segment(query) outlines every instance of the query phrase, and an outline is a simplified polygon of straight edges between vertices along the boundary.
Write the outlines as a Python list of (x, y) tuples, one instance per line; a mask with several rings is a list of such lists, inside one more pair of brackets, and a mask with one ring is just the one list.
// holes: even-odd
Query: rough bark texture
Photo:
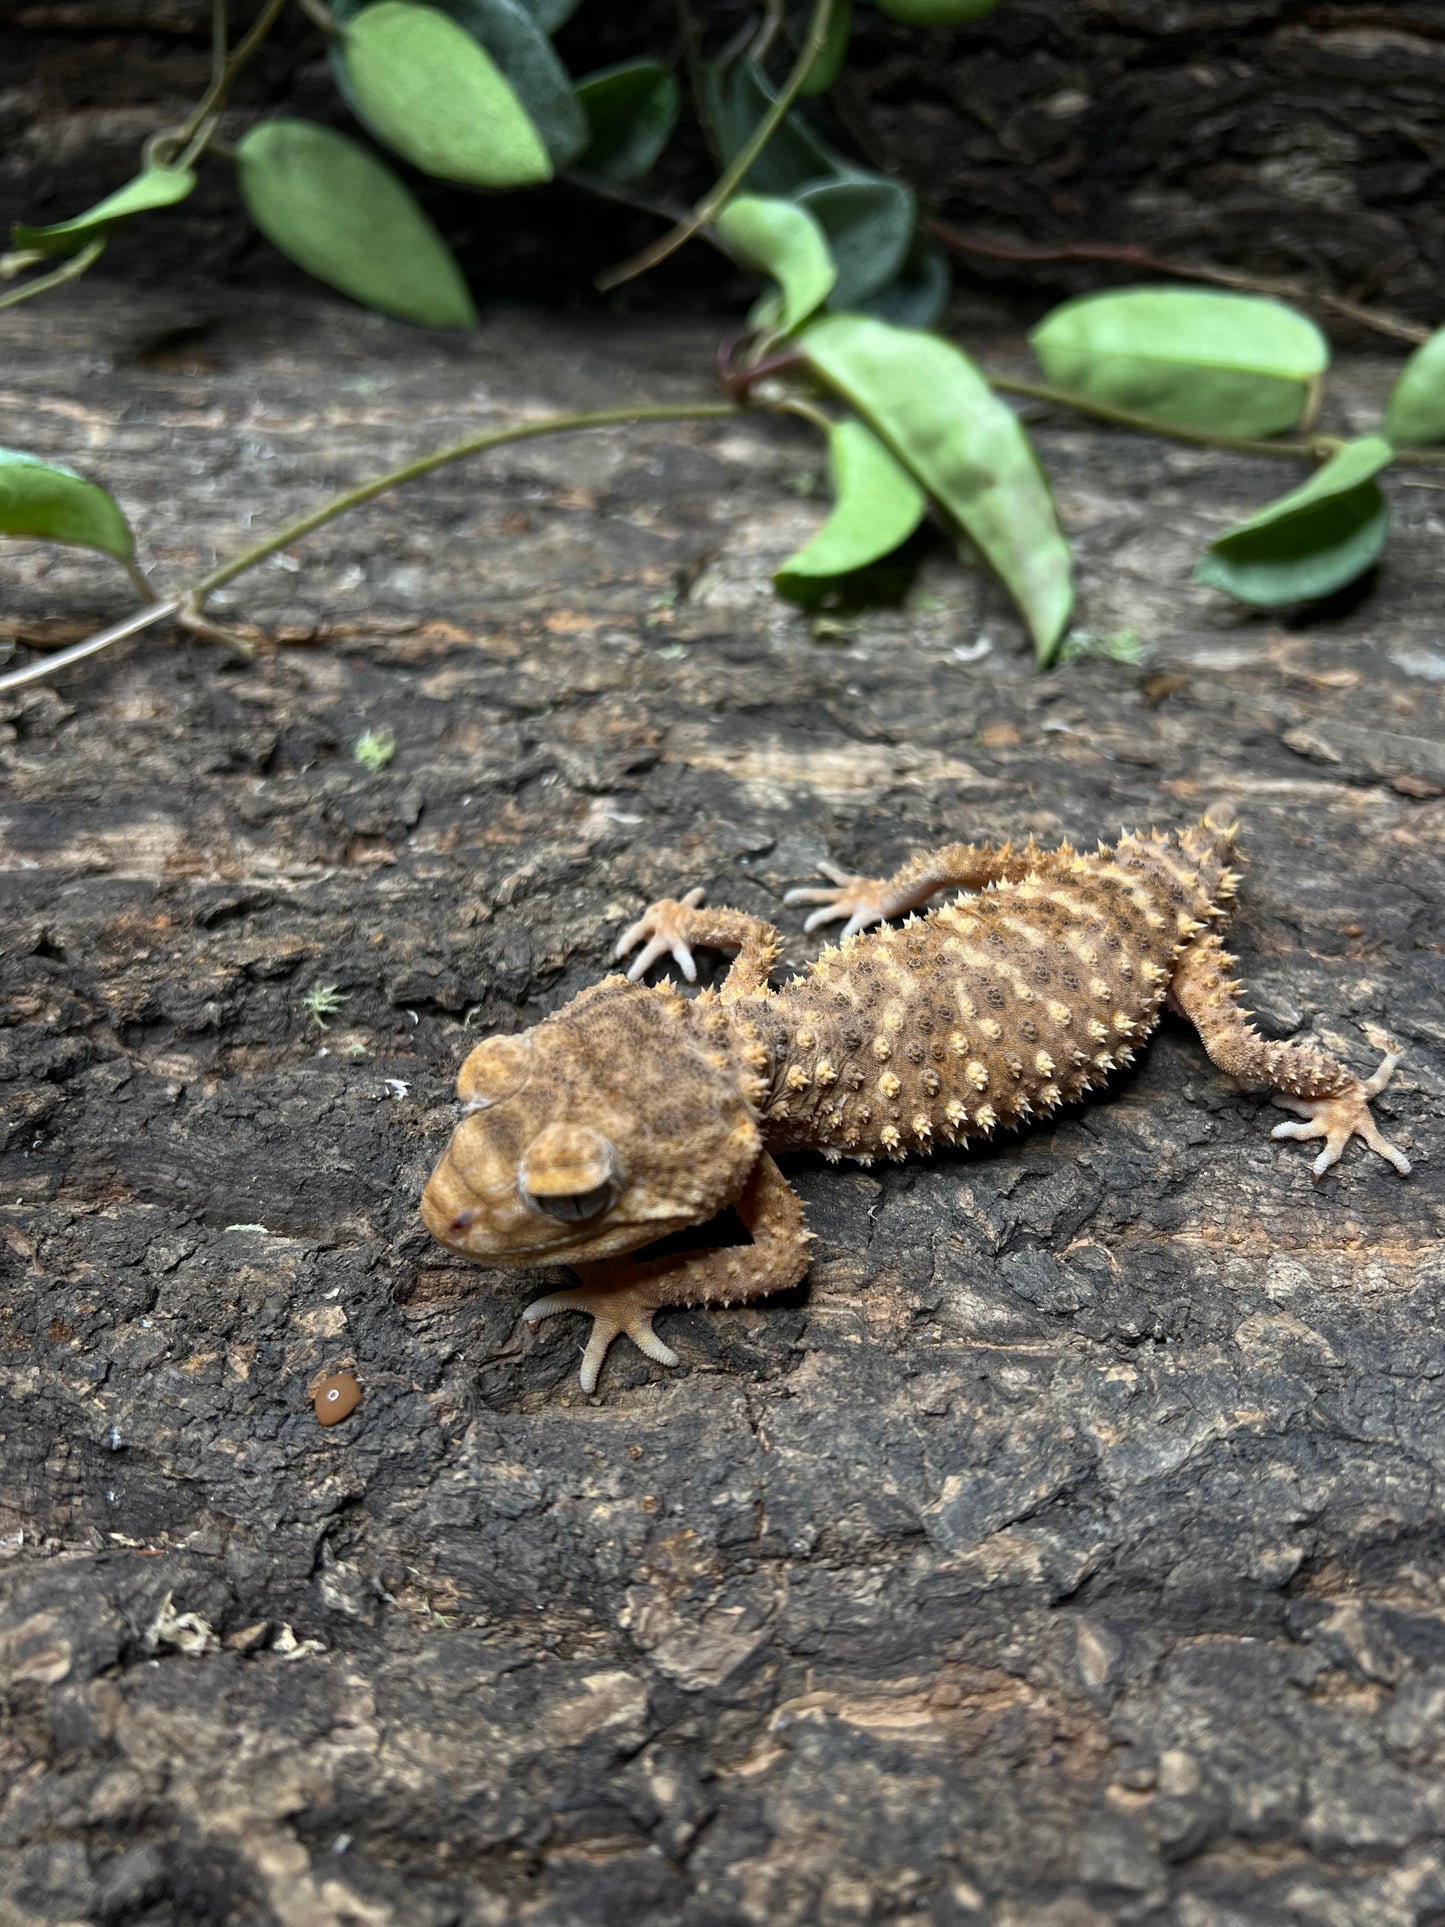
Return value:
[[(1052, 244), (1105, 240), (1318, 283), (1437, 322), (1445, 249), (1440, 157), (1445, 148), (1445, 24), (1437, 0), (1391, 0), (1366, 8), (1313, 0), (1004, 0), (991, 18), (963, 31), (909, 29), (859, 6), (847, 80), (835, 102), (811, 110), (840, 145), (896, 169), (957, 226)], [(180, 118), (205, 86), (209, 57), (209, 9), (184, 0), (21, 0), (0, 36), (0, 217), (50, 221), (75, 212), (132, 171), (141, 144), (159, 125)], [(563, 188), (484, 202), (417, 182), (480, 287), (576, 298), (594, 272), (658, 233), (658, 222)], [(211, 272), (285, 285), (296, 277), (238, 214), (229, 168), (210, 163), (194, 200), (114, 242), (101, 272), (158, 278), (202, 258)], [(290, 15), (236, 90), (224, 130), (232, 139), (262, 112), (283, 111), (344, 120), (316, 31)], [(582, 5), (558, 41), (575, 73), (675, 41), (672, 0), (622, 7)], [(1108, 269), (1003, 266), (964, 257), (963, 274), (1009, 275), (1057, 293), (1115, 278)], [(696, 249), (626, 299), (633, 302), (717, 281), (716, 259)], [(677, 193), (700, 191), (708, 163), (695, 130), (687, 128), (661, 175)], [(695, 6), (709, 51), (727, 45), (752, 10), (737, 0)]]
[[(1039, 680), (1001, 593), (939, 550), (925, 554), (913, 605), (816, 636), (769, 592), (767, 571), (817, 523), (817, 447), (800, 426), (750, 421), (537, 443), (431, 477), (235, 584), (228, 607), (287, 640), (247, 668), (200, 642), (149, 640), (0, 708), (7, 1148), (0, 1163), (0, 1921), (294, 1927), (916, 1922), (942, 1927), (1421, 1927), (1445, 1918), (1442, 1115), (1441, 531), (1435, 493), (1399, 483), (1390, 559), (1369, 592), (1304, 629), (1246, 615), (1186, 579), (1206, 535), (1283, 485), (1280, 467), (1054, 424), (1038, 436), (1081, 556), (1084, 621), (1147, 639), (1143, 666), (1084, 659)], [(527, 1023), (597, 977), (621, 919), (683, 884), (795, 925), (778, 900), (825, 855), (874, 872), (943, 837), (1091, 836), (1189, 818), (1224, 797), (1238, 805), (1248, 866), (1233, 942), (1266, 1025), (1372, 1066), (1378, 1025), (1407, 1053), (1378, 1114), (1418, 1163), (1408, 1184), (1357, 1146), (1324, 1185), (1172, 1020), (1110, 1095), (986, 1151), (869, 1171), (789, 1160), (819, 1238), (809, 1281), (779, 1302), (662, 1318), (685, 1363), (671, 1374), (618, 1346), (592, 1402), (576, 1390), (577, 1321), (519, 1331), (516, 1311), (549, 1277), (481, 1273), (428, 1244), (415, 1219), (421, 1181), (449, 1132), (454, 1068), (479, 1033)], [(493, 314), (475, 339), (438, 340), (325, 301), (192, 296), (193, 335), (168, 340), (175, 305), (88, 289), (10, 318), (6, 440), (76, 462), (115, 486), (170, 581), (343, 483), (495, 414), (704, 392), (710, 332)], [(6, 555), (5, 633), (59, 642), (125, 609), (125, 584), (100, 561), (26, 546)], [(1367, 362), (1341, 376), (1333, 424), (1366, 425), (1390, 371)], [(323, 1431), (307, 1388), (339, 1368), (365, 1384), (357, 1412)], [(396, 760), (370, 775), (350, 754), (363, 727), (394, 729)], [(324, 1033), (302, 1006), (317, 984), (347, 997)]]

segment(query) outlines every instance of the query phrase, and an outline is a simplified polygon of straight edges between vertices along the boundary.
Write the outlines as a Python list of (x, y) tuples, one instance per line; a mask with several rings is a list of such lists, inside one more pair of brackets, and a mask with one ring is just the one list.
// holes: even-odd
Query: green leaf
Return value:
[(1072, 607), (1069, 549), (1058, 526), (1047, 482), (1020, 424), (960, 349), (936, 337), (858, 315), (821, 317), (801, 334), (798, 348), (817, 374), (850, 402), (912, 474), (941, 503), (998, 572), (1028, 620), (1041, 664), (1052, 660)]
[(62, 465), (50, 463), (20, 451), (0, 447), (0, 535), (38, 537), (100, 551), (129, 566), (134, 556), (134, 536), (125, 515), (108, 492)]
[(1053, 311), (1028, 337), (1050, 381), (1078, 395), (1167, 425), (1239, 436), (1266, 436), (1294, 426), (1307, 412), (1312, 388), (1329, 364), (1328, 342), (1311, 321), (1280, 303), (1261, 297), (1166, 287), (1150, 287), (1078, 298)]
[(823, 48), (809, 69), (800, 90), (804, 97), (814, 97), (826, 93), (835, 82), (846, 58), (851, 29), (851, 0), (834, 0)]
[(549, 154), (518, 97), (489, 53), (443, 12), (406, 0), (383, 0), (360, 13), (345, 33), (344, 64), (362, 117), (376, 135), (419, 169), (438, 178), (494, 189), (532, 185), (550, 180), (553, 171)]
[(576, 10), (580, 0), (520, 0), (520, 4), (546, 34), (552, 34), (562, 27)]
[(195, 174), (189, 169), (152, 166), (85, 212), (60, 223), (38, 228), (16, 223), (12, 236), (16, 247), (57, 255), (71, 254), (136, 215), (179, 202), (189, 195), (195, 184)]
[(659, 61), (639, 59), (600, 70), (577, 82), (576, 94), (590, 127), (590, 139), (579, 160), (584, 172), (615, 182), (630, 181), (647, 172), (664, 149), (677, 123), (681, 95), (672, 71)]
[(1196, 568), (1194, 579), (1257, 607), (1272, 608), (1329, 595), (1353, 581), (1378, 559), (1388, 534), (1389, 509), (1375, 477), (1393, 459), (1393, 446), (1381, 436), (1369, 436), (1344, 444), (1307, 483), (1216, 538)]
[(998, 4), (998, 0), (876, 0), (880, 11), (902, 22), (923, 26), (955, 25), (969, 23), (988, 16)]
[(829, 305), (836, 311), (853, 310), (892, 281), (902, 268), (917, 222), (916, 198), (908, 188), (883, 176), (859, 173), (845, 179), (817, 182), (801, 190), (795, 198), (821, 226), (838, 273)]
[(945, 312), (951, 288), (951, 270), (947, 256), (921, 233), (916, 231), (900, 272), (887, 286), (861, 304), (865, 313), (896, 325), (922, 329), (934, 328)]
[(733, 199), (717, 218), (716, 227), (725, 244), (752, 265), (770, 274), (780, 285), (783, 299), (780, 313), (771, 325), (791, 333), (823, 304), (834, 284), (836, 273), (823, 232), (809, 213), (786, 199), (744, 196)]
[(1440, 330), (1410, 355), (1389, 397), (1383, 425), (1384, 433), (1396, 446), (1427, 446), (1445, 441), (1445, 329)]
[(816, 601), (836, 579), (874, 563), (897, 548), (914, 532), (926, 511), (927, 497), (908, 472), (868, 428), (857, 420), (843, 420), (830, 429), (830, 461), (836, 506), (812, 541), (786, 561), (773, 577), (780, 594), (800, 602)]
[(378, 157), (340, 133), (301, 120), (277, 119), (252, 127), (237, 145), (236, 156), (241, 192), (253, 220), (275, 247), (304, 269), (372, 309), (429, 325), (459, 329), (475, 326), (476, 315), (465, 283), (450, 251), (406, 187)]
[[(740, 59), (723, 68), (713, 67), (704, 72), (700, 104), (702, 115), (725, 161), (731, 162), (777, 98), (750, 59)], [(805, 184), (852, 171), (833, 150), (820, 140), (796, 113), (790, 113), (747, 173), (741, 188), (749, 194), (789, 195)]]
[[(519, 0), (434, 0), (433, 8), (463, 30), (495, 65), (516, 96), (545, 148), (554, 169), (566, 167), (581, 153), (588, 139), (587, 120), (566, 71), (533, 12)], [(333, 48), (332, 66), (347, 104), (363, 119), (369, 119), (346, 70), (346, 58)], [(356, 21), (367, 9), (366, 0), (338, 0), (331, 10), (343, 21)], [(486, 129), (478, 129), (477, 138), (485, 138)]]

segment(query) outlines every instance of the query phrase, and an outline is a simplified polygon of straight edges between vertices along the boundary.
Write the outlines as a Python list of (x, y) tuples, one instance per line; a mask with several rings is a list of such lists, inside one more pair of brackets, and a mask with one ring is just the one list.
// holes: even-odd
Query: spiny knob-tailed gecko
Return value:
[[(1304, 1122), (1278, 1124), (1273, 1136), (1325, 1140), (1312, 1169), (1322, 1176), (1355, 1134), (1407, 1176), (1409, 1160), (1379, 1133), (1368, 1107), (1399, 1061), (1389, 1054), (1365, 1082), (1324, 1052), (1262, 1038), (1251, 1025), (1217, 927), (1227, 916), (1239, 880), (1230, 866), (1235, 831), (1206, 819), (1185, 833), (1130, 835), (1093, 853), (953, 844), (914, 860), (885, 882), (827, 870), (831, 887), (791, 891), (786, 900), (818, 903), (804, 927), (845, 918), (842, 940), (780, 989), (768, 985), (782, 947), (774, 927), (740, 910), (703, 908), (700, 891), (654, 903), (618, 942), (617, 956), (637, 951), (626, 978), (612, 975), (527, 1032), (486, 1039), (464, 1061), (457, 1085), (465, 1113), (425, 1190), (421, 1216), (439, 1242), (481, 1264), (572, 1265), (582, 1284), (529, 1304), (526, 1321), (573, 1309), (593, 1317), (580, 1382), (591, 1393), (611, 1339), (624, 1332), (653, 1360), (679, 1362), (651, 1327), (659, 1307), (743, 1302), (797, 1284), (810, 1263), (802, 1206), (772, 1154), (802, 1147), (862, 1160), (918, 1154), (1023, 1123), (1084, 1095), (1132, 1057), (1167, 1005), (1194, 1024), (1216, 1066), (1246, 1083), (1265, 1086)], [(709, 1219), (731, 1205), (753, 1243), (626, 1261), (623, 1254)], [(693, 944), (737, 952), (723, 984), (687, 999), (671, 984), (636, 981), (665, 954), (694, 982)], [(943, 889), (967, 891), (924, 915), (914, 914)]]

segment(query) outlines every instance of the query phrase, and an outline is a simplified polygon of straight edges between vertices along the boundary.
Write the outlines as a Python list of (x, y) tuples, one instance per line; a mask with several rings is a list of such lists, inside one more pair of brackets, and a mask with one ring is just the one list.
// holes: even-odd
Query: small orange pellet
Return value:
[(316, 1416), (321, 1425), (329, 1427), (345, 1419), (357, 1407), (362, 1395), (362, 1387), (350, 1373), (338, 1373), (325, 1378), (317, 1385), (313, 1397), (313, 1404)]

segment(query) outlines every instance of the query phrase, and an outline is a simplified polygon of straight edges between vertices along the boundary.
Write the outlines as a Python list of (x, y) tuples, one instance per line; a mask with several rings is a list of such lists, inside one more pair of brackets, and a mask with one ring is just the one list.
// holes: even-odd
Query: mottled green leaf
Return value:
[(889, 284), (860, 304), (865, 313), (900, 326), (923, 329), (935, 328), (946, 310), (951, 287), (951, 269), (946, 255), (922, 233), (916, 231), (899, 273)]
[(553, 170), (548, 152), (518, 97), (490, 54), (445, 13), (407, 0), (383, 0), (361, 12), (347, 30), (343, 46), (346, 71), (362, 118), (378, 137), (418, 168), (437, 178), (499, 189), (549, 181)]
[(14, 246), (53, 255), (69, 255), (138, 214), (174, 204), (186, 198), (195, 186), (195, 174), (189, 169), (152, 166), (85, 212), (60, 223), (39, 227), (16, 224), (13, 229)]
[(965, 24), (986, 17), (998, 5), (998, 0), (875, 0), (881, 11), (900, 21), (919, 26), (939, 26)]
[(252, 127), (238, 144), (236, 154), (240, 187), (249, 213), (269, 240), (299, 266), (370, 308), (438, 327), (467, 328), (477, 320), (468, 290), (451, 253), (404, 184), (379, 158), (342, 134), (300, 120), (277, 119)]
[[(776, 96), (750, 59), (740, 59), (723, 68), (713, 67), (704, 73), (700, 110), (724, 161), (731, 161), (773, 104)], [(851, 171), (838, 155), (825, 144), (795, 112), (789, 114), (747, 173), (741, 188), (752, 194), (790, 195), (805, 184)]]
[(898, 328), (865, 316), (839, 315), (823, 317), (804, 330), (797, 345), (816, 373), (853, 405), (902, 463), (954, 518), (1003, 579), (1028, 621), (1041, 663), (1053, 659), (1072, 606), (1070, 553), (1058, 525), (1048, 484), (1020, 424), (961, 350), (935, 336)]
[(1440, 330), (1412, 353), (1389, 396), (1384, 422), (1384, 434), (1397, 446), (1427, 446), (1445, 442), (1445, 329)]
[(834, 0), (823, 48), (810, 67), (800, 90), (805, 97), (814, 97), (826, 93), (835, 82), (846, 58), (851, 30), (851, 0)]
[(847, 178), (815, 183), (801, 190), (795, 198), (821, 226), (838, 273), (829, 305), (836, 311), (850, 311), (889, 284), (901, 270), (916, 226), (917, 208), (913, 193), (901, 183), (876, 175), (859, 173)]
[[(470, 36), (492, 60), (517, 97), (547, 152), (554, 169), (567, 166), (581, 153), (588, 139), (587, 121), (571, 81), (534, 13), (519, 0), (431, 0), (432, 10), (442, 13)], [(332, 66), (344, 98), (359, 118), (368, 119), (348, 74), (343, 50), (333, 47)], [(367, 0), (338, 0), (331, 10), (344, 21), (355, 21), (367, 8)]]
[(0, 447), (0, 535), (42, 538), (101, 551), (128, 565), (134, 557), (134, 537), (125, 515), (108, 492), (62, 465), (47, 462), (24, 452)]
[(801, 207), (784, 199), (752, 196), (736, 197), (717, 218), (716, 227), (724, 243), (751, 265), (771, 275), (782, 291), (782, 305), (771, 325), (791, 333), (823, 304), (834, 284), (836, 273), (823, 232), (812, 216)]
[(914, 532), (927, 509), (927, 496), (904, 467), (866, 426), (854, 419), (835, 423), (830, 431), (830, 463), (836, 507), (810, 543), (787, 560), (773, 577), (778, 591), (794, 601), (815, 601), (837, 580), (890, 554)]
[(1253, 606), (1271, 608), (1327, 596), (1350, 583), (1377, 560), (1386, 542), (1389, 509), (1375, 476), (1393, 459), (1393, 446), (1381, 436), (1369, 436), (1345, 444), (1303, 485), (1215, 539), (1198, 565), (1194, 580), (1220, 589)]
[(576, 85), (577, 98), (589, 123), (590, 137), (578, 163), (584, 172), (612, 181), (629, 181), (647, 172), (662, 152), (676, 127), (681, 96), (672, 70), (656, 60), (640, 59), (600, 70), (581, 79)]
[(1328, 365), (1328, 343), (1312, 322), (1274, 299), (1167, 287), (1149, 287), (1078, 298), (1053, 311), (1029, 338), (1048, 379), (1069, 392), (1167, 425), (1238, 436), (1266, 436), (1294, 426), (1306, 413), (1313, 387)]

